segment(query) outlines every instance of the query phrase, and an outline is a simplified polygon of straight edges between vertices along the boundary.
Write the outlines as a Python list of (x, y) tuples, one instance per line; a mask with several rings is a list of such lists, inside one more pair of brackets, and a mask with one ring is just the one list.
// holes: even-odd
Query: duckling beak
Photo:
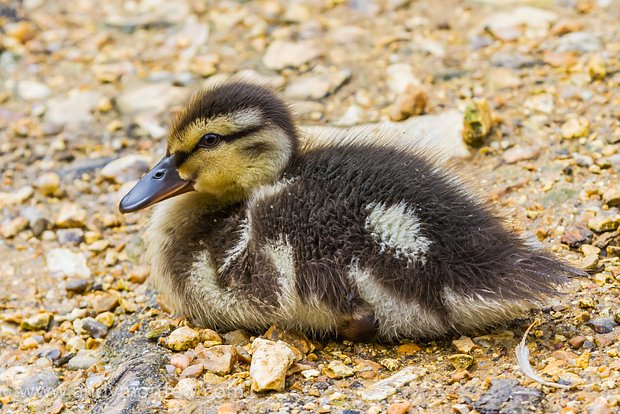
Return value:
[(119, 204), (119, 209), (121, 213), (127, 213), (137, 211), (169, 198), (194, 190), (192, 181), (183, 180), (179, 175), (176, 169), (175, 155), (171, 155), (163, 158), (159, 163), (144, 176), (139, 181), (124, 197)]

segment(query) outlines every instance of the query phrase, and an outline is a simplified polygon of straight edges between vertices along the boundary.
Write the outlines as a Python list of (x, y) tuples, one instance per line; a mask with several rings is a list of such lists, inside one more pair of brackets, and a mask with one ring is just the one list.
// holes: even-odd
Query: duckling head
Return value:
[(221, 205), (243, 201), (256, 187), (276, 181), (297, 150), (297, 133), (288, 106), (272, 92), (262, 86), (241, 82), (223, 84), (210, 90), (198, 92), (172, 122), (167, 139), (167, 152), (165, 157), (137, 183), (135, 187), (124, 197), (119, 206), (122, 213), (140, 210), (165, 199), (190, 191), (208, 194)]

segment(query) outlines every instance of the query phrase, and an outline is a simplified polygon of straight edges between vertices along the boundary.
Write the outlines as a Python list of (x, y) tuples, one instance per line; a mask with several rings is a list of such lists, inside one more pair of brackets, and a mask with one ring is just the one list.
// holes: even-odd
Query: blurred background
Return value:
[[(195, 395), (211, 398), (215, 389), (225, 389), (208, 409), (221, 412), (297, 410), (329, 412), (382, 412), (403, 399), (409, 412), (485, 412), (484, 395), (503, 404), (497, 391), (485, 391), (497, 377), (528, 382), (515, 367), (512, 353), (521, 331), (516, 329), (475, 341), (475, 348), (461, 349), (449, 341), (424, 343), (417, 347), (335, 345), (317, 349), (310, 364), (321, 372), (319, 378), (289, 377), (291, 393), (262, 399), (250, 395), (243, 383), (247, 365), (239, 364), (228, 376), (200, 377), (202, 392), (178, 391), (175, 367), (162, 374), (171, 352), (143, 338), (154, 330), (183, 323), (161, 309), (145, 281), (150, 271), (142, 260), (141, 230), (149, 214), (119, 215), (117, 201), (164, 152), (167, 122), (194, 89), (232, 78), (252, 79), (278, 89), (291, 103), (301, 125), (347, 127), (389, 120), (404, 131), (422, 123), (434, 141), (438, 139), (481, 192), (502, 209), (511, 227), (596, 274), (572, 287), (569, 296), (553, 303), (542, 316), (544, 324), (536, 333), (537, 367), (558, 381), (599, 384), (570, 394), (559, 392), (530, 400), (534, 412), (574, 412), (607, 413), (617, 409), (620, 374), (618, 339), (618, 236), (620, 109), (620, 0), (427, 0), (201, 1), (196, 0), (92, 1), (0, 0), (0, 405), (7, 412), (108, 410), (131, 407), (96, 392), (113, 378), (127, 378), (115, 368), (148, 349), (154, 366), (137, 365), (152, 378), (137, 377), (148, 390), (147, 397), (127, 400), (145, 410), (188, 410)], [(421, 386), (399, 388), (397, 396), (369, 402), (355, 397), (355, 390), (412, 362), (430, 370)], [(321, 374), (333, 360), (360, 360), (371, 368), (346, 378)], [(454, 353), (467, 355), (465, 367), (447, 362)]]

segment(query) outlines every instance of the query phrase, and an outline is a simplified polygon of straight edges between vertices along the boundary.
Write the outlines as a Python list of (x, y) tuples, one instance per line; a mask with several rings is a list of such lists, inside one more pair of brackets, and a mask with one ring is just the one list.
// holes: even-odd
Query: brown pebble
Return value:
[(421, 347), (414, 343), (407, 343), (399, 346), (396, 351), (398, 355), (412, 355), (418, 353), (421, 349)]
[(240, 408), (238, 404), (234, 403), (225, 403), (223, 404), (222, 404), (218, 407), (217, 414), (236, 414), (240, 412)]
[(197, 364), (189, 366), (181, 372), (180, 377), (181, 378), (193, 377), (193, 378), (197, 377), (203, 373), (205, 368), (203, 364)]
[(142, 265), (143, 266), (137, 266), (134, 268), (132, 270), (129, 274), (129, 279), (131, 282), (141, 284), (145, 282), (150, 273), (150, 268), (151, 267)]
[(182, 371), (189, 367), (190, 361), (189, 357), (183, 354), (175, 354), (170, 357), (170, 364), (174, 366), (176, 368)]
[(428, 94), (420, 87), (412, 84), (409, 84), (403, 92), (398, 98), (390, 114), (390, 119), (394, 121), (402, 121), (412, 116), (424, 114), (428, 100)]
[(410, 402), (397, 402), (390, 405), (387, 411), (388, 414), (403, 414), (407, 412), (408, 412), (409, 408), (410, 408), (411, 404)]
[(568, 344), (574, 349), (580, 349), (583, 344), (586, 340), (586, 337), (581, 335), (577, 335), (568, 340)]

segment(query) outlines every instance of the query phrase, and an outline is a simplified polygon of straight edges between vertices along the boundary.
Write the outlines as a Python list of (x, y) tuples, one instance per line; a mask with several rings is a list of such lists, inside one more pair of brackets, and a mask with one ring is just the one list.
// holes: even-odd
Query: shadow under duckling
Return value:
[(121, 200), (120, 209), (126, 214), (158, 203), (147, 230), (146, 245), (154, 284), (174, 311), (187, 316), (197, 325), (223, 330), (242, 328), (259, 332), (273, 324), (314, 335), (334, 335), (354, 341), (375, 339), (392, 340), (404, 337), (437, 337), (448, 333), (478, 330), (523, 316), (526, 311), (540, 305), (569, 276), (583, 273), (541, 251), (528, 246), (516, 235), (508, 231), (490, 209), (464, 188), (451, 172), (434, 164), (428, 154), (373, 144), (371, 138), (300, 147), (297, 130), (287, 105), (268, 88), (237, 81), (198, 93), (172, 123), (165, 157)]

